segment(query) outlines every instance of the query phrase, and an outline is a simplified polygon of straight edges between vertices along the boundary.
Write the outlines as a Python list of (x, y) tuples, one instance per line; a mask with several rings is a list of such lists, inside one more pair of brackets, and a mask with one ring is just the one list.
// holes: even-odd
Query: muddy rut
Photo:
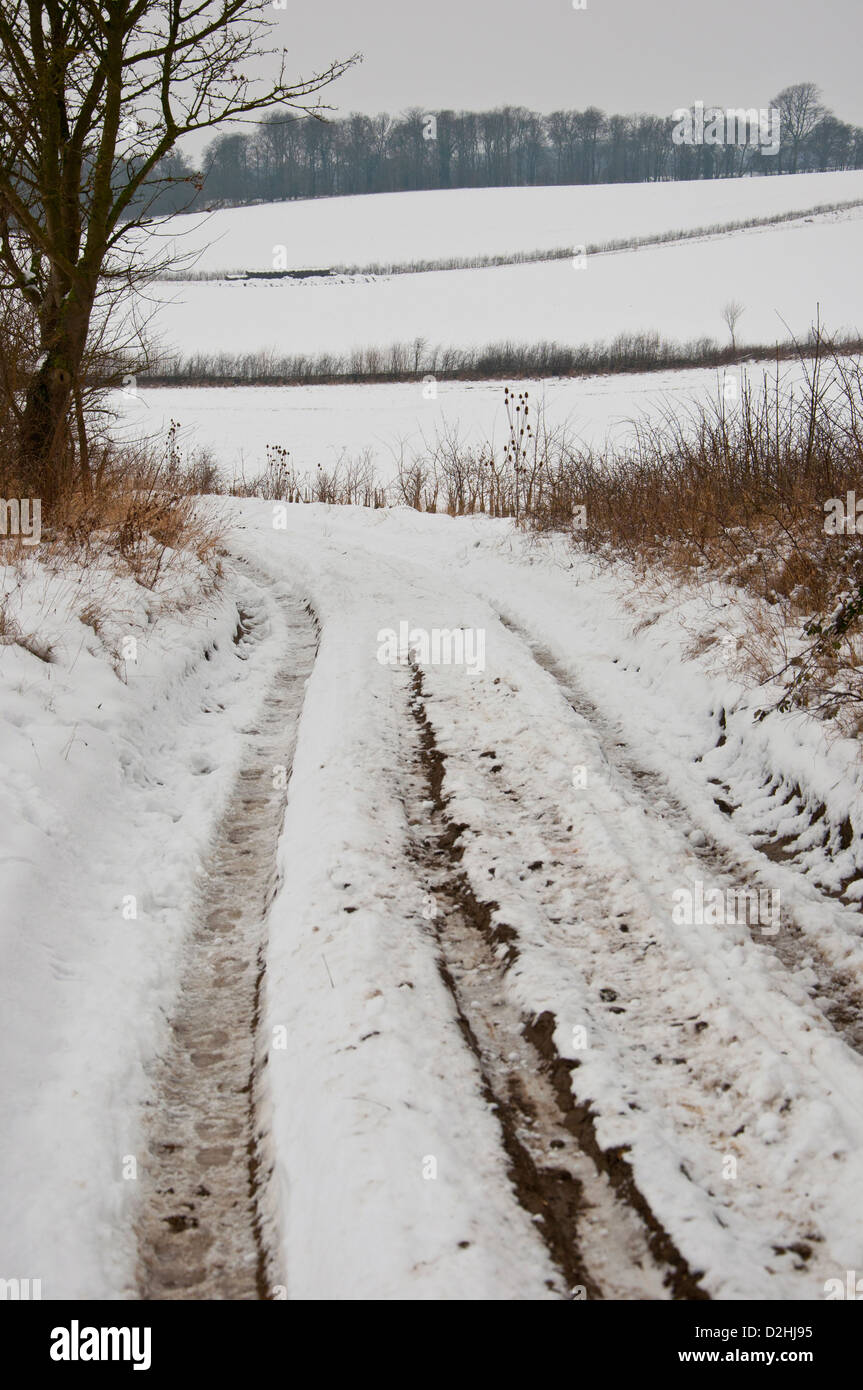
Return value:
[(277, 887), (276, 850), (284, 815), (287, 783), (307, 678), (314, 662), (317, 636), (310, 614), (297, 604), (269, 600), (241, 610), (236, 637), (238, 656), (255, 656), (260, 641), (278, 642), (278, 661), (256, 719), (244, 730), (245, 747), (239, 775), (202, 878), (200, 907), (186, 947), (183, 977), (168, 1050), (159, 1063), (147, 1123), (146, 1186), (138, 1232), (138, 1298), (256, 1300), (273, 1297), (273, 1287), (281, 1282), (268, 1201), (269, 1163), (264, 1101), (265, 1050), (259, 1047), (258, 1029), (265, 958), (267, 913)]
[(639, 1191), (626, 1158), (599, 1146), (590, 1109), (574, 1102), (569, 1071), (578, 1063), (561, 1058), (553, 1045), (554, 1015), (525, 1018), (509, 997), (503, 978), (518, 955), (516, 932), (493, 921), (493, 905), (478, 900), (461, 865), (460, 834), (467, 828), (451, 820), (443, 787), (445, 763), (426, 712), (422, 672), (413, 667), (410, 702), (414, 726), (412, 770), (406, 802), (417, 869), (433, 906), (427, 914), (436, 940), (439, 973), (452, 998), (458, 1025), (477, 1065), (482, 1096), (496, 1114), (510, 1181), (516, 1198), (532, 1218), (560, 1278), (554, 1291), (569, 1299), (707, 1299), (698, 1271), (692, 1270)]

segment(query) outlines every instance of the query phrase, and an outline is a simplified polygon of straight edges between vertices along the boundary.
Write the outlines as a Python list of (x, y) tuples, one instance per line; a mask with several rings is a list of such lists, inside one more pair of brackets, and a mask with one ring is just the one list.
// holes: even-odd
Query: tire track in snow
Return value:
[(274, 787), (274, 767), (281, 766), (289, 774), (306, 681), (315, 659), (316, 632), (310, 615), (299, 604), (273, 600), (262, 592), (258, 580), (259, 609), (242, 608), (234, 643), (248, 654), (257, 642), (278, 640), (282, 648), (271, 684), (253, 724), (244, 731), (246, 744), (235, 789), (219, 827), (203, 880), (200, 909), (186, 947), (184, 972), (167, 1053), (160, 1059), (155, 1080), (155, 1099), (146, 1121), (148, 1139), (147, 1188), (138, 1225), (140, 1299), (268, 1299), (279, 1279), (268, 1181), (270, 1170), (263, 1070), (268, 1057), (257, 1038), (265, 962), (267, 913), (276, 891), (276, 849), (286, 802), (286, 787)]
[[(614, 1138), (603, 1152), (611, 1165), (630, 1148), (636, 1152), (631, 1172), (694, 1268), (704, 1268), (703, 1285), (725, 1297), (810, 1297), (834, 1271), (836, 1223), (832, 1221), (827, 1246), (820, 1217), (827, 1189), (822, 1181), (814, 1194), (791, 1168), (778, 1177), (766, 1148), (785, 1127), (796, 1145), (813, 1112), (829, 1097), (831, 1134), (846, 1124), (854, 1146), (860, 1131), (859, 1062), (777, 967), (772, 968), (713, 928), (657, 931), (671, 907), (670, 889), (684, 880), (696, 847), (651, 812), (650, 796), (631, 797), (631, 787), (607, 761), (597, 783), (598, 798), (574, 844), (568, 809), (541, 781), (545, 758), (538, 747), (527, 760), (502, 732), (537, 720), (539, 688), (526, 695), (527, 667), (507, 664), (514, 678), (467, 686), (465, 700), (451, 680), (437, 677), (425, 703), (446, 759), (451, 818), (470, 822), (470, 803), (483, 803), (479, 824), (462, 826), (458, 847), (470, 880), (483, 900), (492, 891), (492, 931), (513, 914), (520, 928), (508, 947), (522, 954), (508, 989), (511, 999), (567, 999), (566, 1031), (573, 1018), (589, 1027), (591, 1063), (587, 1085), (560, 1076), (566, 1053), (546, 1057), (556, 1088)], [(538, 1049), (555, 1036), (555, 1015), (539, 1015)], [(521, 634), (515, 634), (543, 685), (550, 679)], [(841, 1181), (846, 1165), (843, 1139), (828, 1157)], [(555, 738), (566, 748), (565, 717), (557, 720)], [(730, 1155), (737, 1166), (730, 1182), (720, 1169)], [(500, 719), (497, 745), (485, 742)], [(518, 712), (507, 716), (507, 701), (514, 695)]]
[[(753, 858), (766, 862), (758, 877), (727, 848), (696, 822), (659, 772), (640, 765), (602, 712), (576, 684), (545, 646), (506, 614), (497, 611), (502, 625), (527, 646), (537, 664), (555, 680), (574, 713), (584, 720), (607, 761), (642, 801), (662, 802), (664, 819), (686, 837), (688, 849), (711, 871), (726, 874), (732, 887), (770, 888), (765, 876), (771, 864), (783, 864), (783, 856), (769, 844), (757, 845), (748, 840)], [(863, 1056), (863, 991), (859, 982), (830, 962), (810, 933), (804, 931), (785, 907), (780, 932), (773, 937), (749, 931), (752, 939), (771, 948), (791, 974), (811, 968), (817, 977), (810, 994), (828, 1024), (854, 1051)], [(835, 895), (824, 893), (848, 911), (856, 910)], [(688, 839), (693, 829), (700, 831), (701, 844)], [(716, 803), (727, 815), (733, 808), (714, 797)], [(785, 863), (784, 867), (791, 872), (793, 866)]]
[(637, 1188), (630, 1166), (620, 1154), (607, 1155), (598, 1143), (589, 1109), (575, 1104), (568, 1077), (571, 1066), (554, 1050), (552, 1015), (527, 1020), (507, 996), (502, 977), (518, 954), (515, 931), (492, 922), (493, 906), (476, 899), (460, 861), (459, 838), (466, 827), (450, 820), (443, 791), (444, 761), (425, 710), (422, 673), (413, 666), (411, 709), (418, 731), (416, 787), (409, 819), (414, 829), (414, 851), (435, 907), (431, 920), (439, 949), (439, 972), (454, 1001), (459, 1028), (479, 1067), (483, 1097), (497, 1114), (514, 1192), (532, 1217), (562, 1278), (561, 1296), (622, 1299), (708, 1298), (694, 1273)]

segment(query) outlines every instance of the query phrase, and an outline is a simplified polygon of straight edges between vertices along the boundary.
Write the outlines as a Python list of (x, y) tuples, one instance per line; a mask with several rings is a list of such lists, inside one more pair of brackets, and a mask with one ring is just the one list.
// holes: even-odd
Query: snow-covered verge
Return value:
[[(315, 610), (321, 641), (303, 705), (279, 853), (280, 889), (271, 908), (260, 1043), (266, 1050), (268, 1144), (287, 1298), (543, 1299), (567, 1296), (540, 1220), (518, 1199), (493, 1102), (466, 1033), (490, 1000), (486, 1047), (495, 1047), (494, 1009), (553, 1020), (553, 1042), (603, 1149), (624, 1152), (642, 1200), (711, 1296), (818, 1300), (827, 1281), (863, 1264), (863, 1059), (859, 1016), (863, 795), (859, 748), (803, 714), (752, 720), (763, 699), (721, 653), (738, 620), (733, 592), (648, 589), (623, 567), (598, 567), (556, 538), (533, 540), (505, 521), (226, 500), (226, 582), (203, 597), (189, 575), (186, 604), (162, 614), (130, 580), (54, 578), (31, 560), (18, 626), (53, 647), (51, 664), (13, 644), (0, 651), (4, 804), (2, 1238), (2, 1275), (43, 1278), (44, 1296), (133, 1296), (137, 1184), (122, 1180), (127, 1155), (146, 1165), (140, 1118), (176, 996), (180, 949), (195, 907), (199, 870), (238, 769), (242, 733), (281, 654), (277, 597), (285, 587)], [(448, 915), (415, 852), (435, 809), (418, 779), (413, 668), (388, 661), (387, 630), (465, 629), (484, 640), (471, 666), (422, 661), (422, 710), (440, 755), (446, 814), (459, 831), (440, 857), (441, 871), (463, 872), (501, 938), (493, 966), (478, 955), (449, 987), (440, 966)], [(781, 895), (778, 933), (675, 915), (680, 893), (752, 887)], [(613, 1229), (601, 1259), (587, 1239), (584, 1254), (601, 1296), (622, 1296)], [(101, 585), (99, 634), (79, 620)], [(234, 646), (240, 606), (258, 640)], [(126, 636), (138, 637), (137, 663), (115, 660)], [(533, 1066), (528, 1040), (513, 1049), (513, 1065)], [(137, 921), (122, 915), (129, 894), (137, 897)]]
[[(155, 594), (107, 562), (84, 569), (70, 562), (55, 563), (43, 547), (1, 571), (6, 635), (0, 647), (0, 817), (3, 826), (0, 862), (0, 989), (2, 993), (2, 1120), (0, 1124), (0, 1276), (42, 1279), (42, 1297), (115, 1297), (135, 1290), (135, 1217), (139, 1180), (148, 1160), (142, 1141), (142, 1108), (150, 1097), (152, 1060), (162, 1047), (175, 999), (181, 948), (197, 898), (199, 868), (235, 774), (243, 727), (266, 685), (279, 629), (260, 592), (230, 564), (221, 583), (198, 562), (174, 555)], [(247, 613), (248, 639), (236, 645), (239, 603)]]

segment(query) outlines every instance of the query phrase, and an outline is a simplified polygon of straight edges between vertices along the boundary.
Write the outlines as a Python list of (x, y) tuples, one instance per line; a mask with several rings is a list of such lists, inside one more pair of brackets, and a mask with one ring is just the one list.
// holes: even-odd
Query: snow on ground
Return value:
[[(508, 523), (394, 512), (247, 503), (221, 502), (231, 526), (223, 589), (194, 603), (189, 576), (173, 588), (192, 604), (181, 620), (130, 582), (55, 581), (36, 560), (19, 626), (53, 645), (52, 663), (7, 643), (0, 661), (4, 764), (3, 956), (3, 1271), (43, 1279), (45, 1296), (121, 1296), (132, 1291), (137, 1184), (121, 1181), (123, 1155), (140, 1153), (140, 1111), (175, 993), (180, 948), (195, 909), (197, 873), (237, 768), (242, 733), (280, 656), (280, 603), (311, 601), (322, 628), (319, 652), (303, 706), (280, 853), (281, 887), (271, 911), (264, 1033), (284, 1027), (289, 1046), (271, 1050), (267, 1070), (287, 1297), (541, 1298), (565, 1296), (535, 1222), (515, 1198), (494, 1114), (439, 973), (423, 875), (410, 853), (413, 742), (408, 668), (380, 661), (382, 630), (465, 627), (484, 634), (484, 662), (423, 667), (425, 711), (444, 759), (444, 783), (473, 894), (516, 934), (518, 956), (498, 980), (501, 997), (527, 1017), (553, 1012), (558, 1052), (581, 1062), (571, 1073), (576, 1099), (591, 1106), (602, 1148), (626, 1145), (638, 1189), (714, 1297), (820, 1299), (826, 1279), (863, 1264), (863, 1062), (837, 1018), (833, 1029), (811, 990), (834, 969), (856, 974), (863, 960), (859, 914), (838, 889), (862, 874), (863, 776), (855, 750), (803, 715), (752, 722), (755, 697), (717, 656), (717, 641), (734, 623), (733, 594), (657, 595), (622, 570), (596, 570), (557, 542), (531, 542)], [(736, 925), (675, 924), (674, 893), (699, 881), (725, 884), (730, 872), (782, 892), (782, 929), (775, 942)], [(784, 817), (761, 784), (784, 777), (824, 810), (821, 824), (837, 834), (801, 864), (775, 863), (752, 845), (755, 831), (781, 832)], [(232, 640), (240, 606), (256, 615), (254, 641), (239, 650)], [(99, 632), (80, 621), (93, 597), (102, 597)], [(139, 638), (137, 663), (114, 658), (128, 635)], [(801, 940), (809, 955), (790, 963), (779, 946)], [(740, 811), (720, 812), (713, 777)], [(138, 920), (123, 920), (125, 895), (138, 897)]]
[[(378, 479), (389, 482), (396, 474), (399, 449), (420, 450), (445, 431), (454, 429), (466, 444), (505, 443), (508, 428), (503, 400), (505, 382), (439, 381), (431, 398), (422, 382), (342, 386), (149, 388), (112, 394), (111, 406), (115, 413), (118, 438), (163, 437), (173, 420), (180, 425), (179, 443), (184, 452), (200, 447), (210, 451), (226, 475), (253, 477), (265, 467), (268, 446), (287, 448), (297, 472), (313, 471), (318, 464), (330, 469), (343, 457), (356, 459), (370, 450)], [(717, 399), (727, 378), (735, 377), (739, 395), (745, 381), (755, 389), (775, 380), (776, 363), (747, 363), (735, 368), (687, 370), (539, 380), (522, 379), (509, 383), (519, 391), (528, 390), (534, 410), (542, 405), (549, 425), (566, 426), (572, 440), (599, 448), (607, 443), (623, 445), (632, 438), (632, 421), (660, 419), (669, 409), (685, 415), (698, 403)], [(780, 362), (779, 377), (784, 389), (799, 383), (805, 375), (798, 361)]]
[[(126, 1158), (144, 1167), (141, 1108), (149, 1098), (151, 1069), (175, 1001), (183, 937), (198, 894), (196, 878), (215, 823), (231, 790), (239, 755), (238, 731), (254, 712), (276, 655), (277, 617), (272, 599), (235, 574), (230, 585), (207, 596), (206, 574), (177, 560), (168, 564), (161, 597), (96, 563), (86, 571), (27, 559), (24, 571), (3, 565), (4, 615), (42, 655), (7, 639), (0, 647), (3, 854), (0, 863), (3, 1081), (0, 1143), (3, 1201), (0, 1265), (4, 1277), (40, 1278), (43, 1297), (115, 1298), (134, 1286), (136, 1180)], [(270, 643), (250, 651), (234, 645), (239, 603), (257, 615)]]
[(148, 335), (170, 354), (272, 352), (278, 355), (333, 353), (423, 340), (428, 347), (468, 347), (499, 343), (555, 342), (572, 345), (611, 340), (620, 333), (655, 332), (672, 341), (725, 337), (722, 309), (732, 299), (746, 306), (736, 331), (739, 344), (764, 344), (805, 335), (818, 315), (832, 333), (863, 332), (863, 287), (859, 273), (863, 209), (714, 237), (586, 257), (581, 269), (568, 260), (378, 278), (290, 281), (223, 281), (153, 285), (147, 295)]
[[(333, 903), (326, 920), (283, 897), (273, 917), (274, 969), (268, 985), (272, 1021), (289, 1014), (306, 1037), (329, 982), (316, 971), (319, 946), (352, 996), (359, 989), (353, 951), (384, 964), (394, 910), (401, 931), (422, 931), (419, 895), (382, 906), (370, 844), (341, 871), (353, 839), (356, 789), (366, 789), (365, 816), (382, 825), (381, 761), (390, 776), (389, 799), (397, 797), (400, 777), (390, 735), (383, 749), (376, 730), (396, 727), (405, 705), (405, 672), (377, 665), (376, 641), (385, 627), (481, 626), (487, 635), (487, 666), (472, 678), (463, 668), (429, 667), (429, 710), (446, 757), (454, 820), (467, 824), (465, 861), (475, 893), (500, 905), (494, 916), (517, 930), (521, 958), (509, 974), (510, 987), (525, 1015), (553, 1010), (564, 1056), (575, 1024), (586, 1024), (591, 1042), (572, 1084), (599, 1113), (602, 1146), (628, 1144), (640, 1188), (714, 1296), (818, 1298), (824, 1280), (863, 1255), (863, 1224), (850, 1216), (859, 1180), (863, 1062), (824, 1026), (801, 980), (788, 975), (769, 946), (752, 942), (740, 927), (672, 927), (673, 892), (706, 870), (691, 845), (663, 825), (663, 809), (629, 796), (556, 685), (498, 619), (496, 609), (512, 612), (588, 683), (612, 720), (626, 707), (625, 736), (668, 772), (704, 753), (728, 775), (742, 745), (769, 770), (790, 754), (795, 774), (830, 786), (833, 800), (860, 814), (863, 779), (849, 744), (826, 751), (819, 731), (800, 720), (755, 735), (745, 701), (733, 719), (732, 753), (715, 754), (717, 708), (740, 694), (726, 676), (679, 663), (690, 623), (713, 610), (701, 599), (636, 642), (617, 587), (562, 568), (559, 554), (537, 567), (506, 526), (391, 513), (324, 513), (312, 524), (296, 510), (285, 533), (263, 531), (271, 508), (250, 503), (244, 547), (277, 574), (287, 553), (303, 575), (338, 656), (325, 684), (328, 707), (304, 756), (325, 772), (314, 781), (318, 815), (312, 832), (304, 782), (293, 791), (284, 845), (286, 881), (299, 871), (311, 901)], [(321, 1242), (321, 1223), (343, 1190), (350, 1154), (303, 1186), (309, 1128), (339, 1126), (328, 1086), (296, 1112), (300, 1058), (289, 1085), (274, 1087), (276, 1144), (292, 1187), (291, 1212), (314, 1200), (318, 1223), (285, 1221), (285, 1257), (304, 1289), (309, 1241)], [(377, 1120), (379, 1162), (412, 1099), (380, 1090), (389, 1059), (405, 1045), (397, 984), (388, 970), (373, 1014), (379, 1060), (374, 1098), (392, 1107)], [(833, 943), (846, 966), (863, 964), (858, 913), (784, 884), (785, 906)], [(693, 827), (720, 821), (704, 776), (688, 780)], [(523, 884), (532, 861), (559, 866), (551, 892)], [(366, 1188), (384, 1210), (394, 1171), (386, 1161)], [(590, 791), (573, 795), (570, 770), (581, 761), (590, 764)], [(809, 1240), (815, 1250), (810, 1266), (775, 1252)], [(615, 1014), (600, 1002), (612, 977), (624, 1009)], [(426, 1151), (434, 1155), (445, 1140), (430, 1118)], [(631, 923), (626, 956), (614, 935), (623, 916)], [(737, 1178), (723, 1182), (722, 1162), (729, 1154), (739, 1162)], [(506, 769), (502, 779), (481, 755), (487, 744)], [(354, 1169), (363, 1167), (361, 1141), (349, 1140)], [(323, 1061), (329, 1080), (345, 1063), (333, 1054)], [(331, 776), (341, 790), (338, 810), (324, 790)], [(339, 929), (338, 902), (354, 911)]]
[[(557, 541), (531, 541), (503, 521), (293, 506), (278, 530), (269, 503), (220, 501), (229, 529), (221, 584), (173, 557), (159, 596), (104, 566), (53, 568), (40, 550), (4, 567), (0, 691), (3, 782), (2, 1073), (0, 1276), (42, 1279), (44, 1297), (135, 1297), (136, 1227), (147, 1190), (146, 1124), (208, 859), (249, 749), (246, 735), (285, 656), (286, 607), (311, 603), (322, 630), (300, 722), (280, 851), (281, 886), (270, 912), (262, 1040), (283, 1029), (289, 1045), (267, 1051), (267, 1152), (288, 1298), (550, 1298), (568, 1294), (541, 1227), (512, 1186), (497, 1113), (466, 1037), (462, 1009), (474, 1010), (493, 1048), (495, 1006), (522, 1020), (554, 1016), (554, 1042), (603, 1150), (625, 1151), (639, 1192), (703, 1287), (715, 1297), (820, 1299), (826, 1280), (863, 1266), (863, 1032), (860, 1015), (863, 777), (857, 749), (804, 715), (752, 719), (764, 699), (720, 653), (743, 625), (733, 592), (661, 592), (619, 567), (599, 570)], [(458, 344), (549, 339), (578, 343), (644, 329), (675, 339), (722, 334), (722, 305), (743, 301), (742, 342), (806, 332), (818, 302), (830, 330), (860, 329), (859, 216), (842, 214), (708, 240), (594, 258), (579, 272), (566, 262), (336, 283), (162, 285), (158, 329), (179, 350), (336, 350), (415, 339)], [(863, 177), (818, 176), (711, 184), (403, 195), (248, 209), (209, 220), (226, 231), (203, 265), (267, 265), (271, 242), (289, 244), (293, 264), (505, 252), (695, 226), (854, 197)], [(121, 400), (121, 431), (157, 433), (175, 418), (230, 471), (260, 469), (267, 443), (287, 447), (298, 470), (373, 448), (380, 474), (391, 477), (389, 447), (458, 423), (473, 441), (505, 435), (500, 383), (448, 383), (427, 401), (420, 385), (148, 391)], [(485, 641), (477, 667), (425, 664), (422, 709), (442, 760), (447, 815), (461, 827), (453, 863), (515, 949), (443, 974), (417, 842), (434, 807), (419, 793), (410, 669), (379, 660), (382, 631), (467, 628)], [(687, 372), (519, 384), (586, 443), (623, 439), (626, 419), (714, 394), (722, 374)], [(675, 920), (675, 896), (715, 886), (780, 892), (779, 931)], [(630, 1296), (641, 1275), (616, 1227), (600, 1252), (585, 1233), (585, 1257), (601, 1296)]]
[(467, 189), (350, 196), (345, 198), (288, 201), (171, 218), (160, 224), (157, 245), (160, 256), (174, 248), (182, 258), (194, 257), (194, 271), (273, 270), (274, 247), (284, 245), (289, 269), (326, 268), (339, 265), (404, 264), (422, 260), (512, 254), (687, 230), (756, 217), (767, 217), (863, 197), (863, 172), (811, 173), (774, 177), (690, 182), (554, 187)]

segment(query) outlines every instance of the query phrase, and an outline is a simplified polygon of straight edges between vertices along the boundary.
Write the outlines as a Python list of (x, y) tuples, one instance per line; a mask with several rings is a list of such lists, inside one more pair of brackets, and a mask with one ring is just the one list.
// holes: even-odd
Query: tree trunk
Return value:
[(71, 375), (67, 369), (44, 363), (28, 388), (20, 429), (19, 455), (22, 487), (27, 495), (40, 496), (44, 502), (54, 500), (67, 480), (70, 465), (67, 446), (67, 420), (71, 391)]
[(80, 374), (84, 356), (89, 315), (77, 307), (71, 315), (67, 310), (64, 322), (57, 323), (57, 315), (47, 315), (42, 324), (43, 359), (27, 389), (19, 434), (19, 454), (21, 483), (26, 495), (39, 496), (44, 503), (50, 503), (77, 481), (74, 451), (71, 447), (69, 427), (74, 394), (80, 387)]

